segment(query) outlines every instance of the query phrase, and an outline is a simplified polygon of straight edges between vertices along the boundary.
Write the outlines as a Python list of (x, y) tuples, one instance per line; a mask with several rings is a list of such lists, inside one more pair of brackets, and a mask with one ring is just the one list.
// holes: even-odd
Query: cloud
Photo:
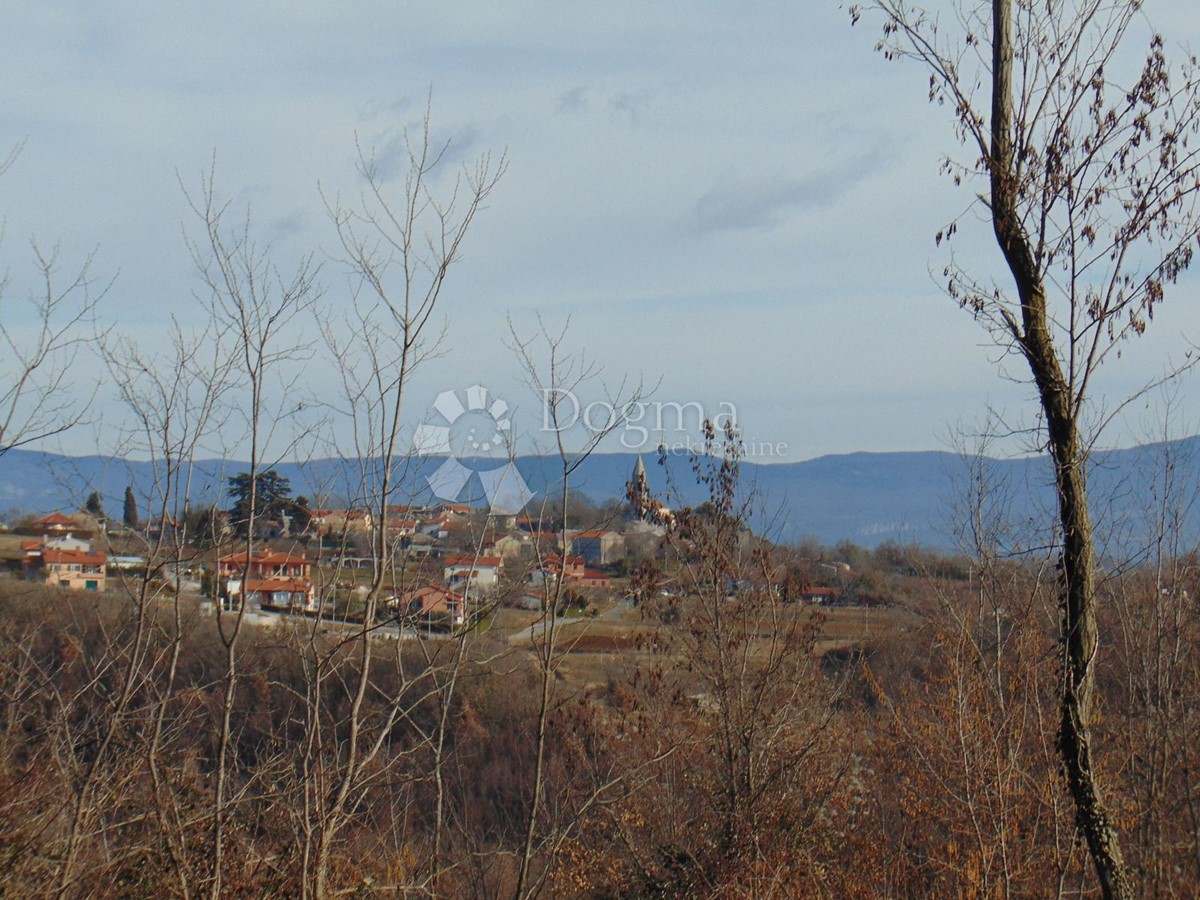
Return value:
[(614, 118), (621, 116), (628, 117), (630, 124), (639, 124), (649, 109), (652, 98), (652, 92), (648, 90), (630, 91), (609, 91), (589, 85), (578, 85), (559, 95), (555, 102), (554, 109), (556, 115), (575, 115), (591, 112), (595, 101)]
[[(410, 166), (410, 141), (412, 152), (420, 152), (422, 125), (417, 121), (402, 129), (393, 130), (369, 150), (375, 170), (381, 179), (386, 182), (408, 171)], [(429, 151), (431, 155), (441, 154), (439, 168), (443, 171), (457, 171), (484, 141), (481, 131), (475, 126), (463, 126), (452, 128), (443, 128), (434, 124), (429, 137)]]
[(649, 106), (651, 97), (650, 91), (643, 91), (635, 92), (623, 91), (614, 95), (609, 102), (609, 109), (615, 114), (624, 114), (629, 116), (630, 121), (634, 124), (638, 124), (643, 114)]
[(560, 95), (555, 104), (555, 114), (573, 114), (587, 111), (589, 107), (588, 95), (591, 91), (590, 86), (582, 85), (573, 88)]
[(795, 179), (780, 175), (726, 176), (710, 187), (696, 202), (689, 215), (688, 228), (694, 234), (706, 234), (724, 231), (769, 231), (779, 226), (791, 212), (827, 207), (850, 190), (856, 184), (877, 169), (879, 160), (875, 154), (869, 154), (844, 167), (841, 171), (826, 171)]
[(272, 241), (300, 236), (311, 227), (310, 217), (307, 211), (301, 207), (284, 216), (277, 218), (267, 224), (268, 233)]
[(415, 105), (412, 96), (404, 95), (394, 98), (374, 97), (364, 103), (359, 114), (360, 121), (367, 122), (383, 118), (387, 119), (409, 114)]

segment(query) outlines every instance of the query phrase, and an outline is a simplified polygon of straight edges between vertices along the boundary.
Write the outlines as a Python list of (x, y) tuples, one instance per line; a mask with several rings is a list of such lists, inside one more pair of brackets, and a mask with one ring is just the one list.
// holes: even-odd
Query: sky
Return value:
[[(94, 252), (93, 277), (112, 282), (101, 311), (115, 329), (153, 347), (172, 318), (199, 322), (203, 290), (186, 244), (198, 231), (185, 197), (212, 170), (218, 193), (248, 214), (255, 235), (284, 270), (310, 252), (321, 265), (322, 309), (347, 307), (351, 286), (321, 197), (356, 195), (355, 142), (397, 171), (404, 132), (418, 127), (428, 105), (435, 139), (449, 142), (450, 163), (504, 157), (508, 168), (470, 232), (441, 299), (442, 352), (414, 375), (409, 418), (427, 418), (439, 395), (481, 384), (504, 401), (517, 430), (538, 450), (540, 403), (527, 387), (510, 344), (546, 323), (599, 368), (609, 389), (625, 380), (653, 387), (644, 423), (666, 412), (659, 437), (620, 432), (605, 448), (638, 449), (696, 434), (693, 420), (676, 429), (672, 415), (734, 410), (752, 459), (795, 462), (835, 452), (946, 449), (955, 429), (975, 427), (993, 407), (1009, 421), (1028, 420), (1032, 395), (1019, 370), (941, 290), (938, 276), (948, 257), (932, 238), (972, 197), (939, 173), (940, 158), (956, 149), (947, 112), (926, 102), (926, 76), (917, 65), (889, 62), (873, 51), (877, 23), (851, 24), (836, 2), (452, 2), (283, 2), (183, 4), (51, 1), (37, 4), (0, 2), (0, 147), (24, 146), (0, 185), (5, 234), (0, 253), (11, 299), (31, 289), (28, 238), (59, 248), (65, 268)], [(1161, 307), (1150, 330), (1105, 371), (1097, 398), (1106, 410), (1200, 340), (1200, 284), (1191, 276)], [(1147, 4), (1171, 51), (1200, 45), (1200, 24), (1190, 0)], [(1152, 397), (1118, 422), (1107, 441), (1125, 446), (1161, 434), (1161, 400)], [(987, 224), (973, 216), (955, 241), (958, 257), (988, 273), (1000, 271)], [(46, 448), (92, 453), (100, 430), (123, 415), (101, 383), (93, 425)], [(1197, 384), (1187, 379), (1173, 394), (1181, 430), (1192, 431)], [(306, 389), (319, 398), (333, 380), (326, 363), (308, 364)], [(607, 396), (598, 380), (579, 389), (579, 411)], [(80, 378), (103, 381), (100, 367), (81, 361)]]

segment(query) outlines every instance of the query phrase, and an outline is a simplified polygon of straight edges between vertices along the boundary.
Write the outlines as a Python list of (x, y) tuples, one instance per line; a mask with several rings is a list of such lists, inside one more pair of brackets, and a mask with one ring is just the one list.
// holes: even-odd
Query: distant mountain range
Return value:
[[(949, 550), (956, 546), (969, 495), (969, 466), (952, 452), (926, 452), (834, 454), (798, 463), (741, 464), (742, 492), (753, 491), (753, 525), (780, 541), (799, 541), (809, 536), (829, 545), (846, 540), (870, 548), (890, 540)], [(1200, 539), (1200, 505), (1192, 501), (1200, 482), (1200, 436), (1169, 442), (1095, 454), (1089, 479), (1098, 531), (1123, 552), (1143, 544), (1150, 524), (1169, 513), (1172, 533), (1188, 545)], [(99, 491), (111, 515), (120, 515), (126, 485), (133, 485), (142, 510), (155, 478), (153, 464), (102, 456), (72, 457), (34, 451), (12, 450), (0, 458), (0, 521), (19, 512), (39, 513), (80, 508), (91, 491)], [(1042, 457), (984, 460), (979, 467), (990, 486), (984, 506), (986, 518), (1001, 517), (1022, 537), (1043, 532), (1052, 518), (1054, 499), (1048, 462)], [(282, 463), (273, 467), (290, 480), (294, 495), (307, 495), (314, 506), (344, 506), (354, 498), (355, 460), (321, 459), (302, 463)], [(571, 487), (598, 503), (623, 498), (638, 455), (627, 453), (596, 453), (575, 471)], [(653, 454), (643, 455), (651, 489), (670, 505), (701, 503), (707, 497), (685, 456), (669, 456), (661, 466)], [(233, 461), (209, 460), (196, 463), (192, 476), (192, 504), (224, 503), (222, 492), (228, 478), (247, 467)], [(395, 503), (435, 501), (427, 480), (446, 460), (442, 456), (415, 458), (405, 466)], [(537, 499), (557, 493), (561, 474), (556, 457), (524, 456), (514, 462)], [(459, 498), (462, 502), (481, 501), (484, 493), (474, 477)], [(471, 468), (498, 464), (463, 461)]]

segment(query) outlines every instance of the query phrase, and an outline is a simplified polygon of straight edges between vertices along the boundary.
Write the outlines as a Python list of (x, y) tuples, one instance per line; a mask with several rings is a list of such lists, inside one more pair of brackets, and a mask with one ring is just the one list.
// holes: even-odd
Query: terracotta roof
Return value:
[(457, 557), (447, 557), (444, 564), (448, 567), (468, 567), (477, 569), (488, 567), (495, 568), (501, 566), (502, 562), (501, 557), (495, 556), (482, 556), (478, 557), (468, 556), (459, 556)]
[[(250, 562), (257, 564), (275, 565), (292, 563), (297, 564), (307, 564), (308, 560), (304, 554), (294, 555), (289, 552), (274, 551), (267, 548), (260, 548), (251, 555)], [(237, 566), (245, 566), (247, 553), (243, 552), (226, 556), (220, 558), (219, 563), (224, 565)]]
[(107, 555), (103, 553), (64, 549), (48, 549), (43, 550), (41, 555), (45, 564), (74, 564), (103, 566), (107, 561)]
[(247, 580), (246, 585), (247, 592), (299, 592), (306, 593), (312, 589), (312, 582), (307, 579), (279, 579)]
[(57, 511), (33, 522), (38, 526), (73, 526), (77, 525), (76, 520), (60, 512)]

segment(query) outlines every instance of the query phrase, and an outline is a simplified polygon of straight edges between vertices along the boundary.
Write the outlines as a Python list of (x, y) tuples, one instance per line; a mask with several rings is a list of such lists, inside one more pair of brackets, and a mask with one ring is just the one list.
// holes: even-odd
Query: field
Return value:
[[(596, 615), (560, 620), (557, 644), (565, 652), (559, 668), (560, 676), (579, 690), (596, 690), (607, 684), (610, 677), (634, 664), (652, 662), (655, 635), (669, 627), (623, 602), (615, 601)], [(784, 608), (801, 625), (816, 621), (820, 628), (813, 650), (819, 656), (863, 646), (899, 629), (909, 617), (905, 612), (887, 608), (850, 607), (821, 609), (812, 607), (790, 606)], [(506, 621), (513, 630), (509, 641), (518, 648), (537, 634), (536, 614), (524, 613), (524, 618), (513, 616)], [(523, 622), (529, 622), (524, 628), (517, 628)]]

